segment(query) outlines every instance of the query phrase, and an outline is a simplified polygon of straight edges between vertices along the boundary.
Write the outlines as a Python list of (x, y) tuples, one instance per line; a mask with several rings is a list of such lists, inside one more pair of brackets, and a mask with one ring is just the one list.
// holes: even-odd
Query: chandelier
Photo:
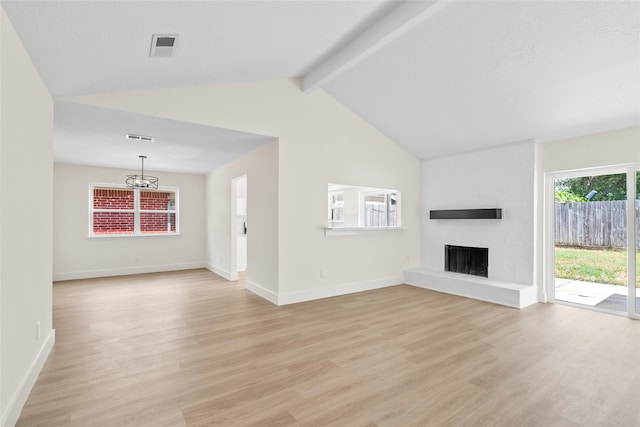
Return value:
[(148, 156), (141, 155), (137, 157), (141, 159), (142, 166), (140, 175), (127, 175), (126, 184), (127, 188), (138, 189), (158, 189), (158, 178), (153, 176), (147, 175), (144, 174), (144, 160)]

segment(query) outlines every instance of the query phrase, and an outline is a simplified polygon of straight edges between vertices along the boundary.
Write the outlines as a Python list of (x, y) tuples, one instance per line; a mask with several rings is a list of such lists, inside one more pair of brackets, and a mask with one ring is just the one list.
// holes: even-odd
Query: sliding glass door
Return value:
[(635, 225), (634, 232), (629, 234), (635, 241), (635, 245), (630, 244), (629, 258), (628, 260), (630, 273), (636, 273), (629, 276), (635, 276), (635, 284), (630, 283), (629, 293), (628, 312), (631, 317), (640, 318), (640, 170), (635, 170), (635, 181), (631, 181), (628, 191), (634, 195), (633, 206), (632, 210), (633, 214), (631, 215), (630, 222)]
[(600, 311), (627, 315), (631, 317), (640, 317), (640, 296), (638, 290), (640, 279), (637, 266), (640, 260), (640, 173), (638, 165), (622, 167), (594, 169), (552, 174), (548, 178), (548, 188), (553, 187), (553, 201), (550, 205), (552, 212), (548, 213), (553, 230), (546, 235), (551, 237), (547, 250), (553, 255), (548, 260), (552, 274), (547, 276), (549, 297), (551, 301), (591, 308)]

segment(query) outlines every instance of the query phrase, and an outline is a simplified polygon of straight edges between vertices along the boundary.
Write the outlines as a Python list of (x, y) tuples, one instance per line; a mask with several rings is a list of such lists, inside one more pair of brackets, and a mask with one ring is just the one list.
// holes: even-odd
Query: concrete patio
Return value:
[[(620, 295), (626, 299), (629, 289), (625, 286), (621, 286), (606, 284), (559, 278), (555, 278), (555, 299), (561, 301), (580, 304), (590, 306), (596, 306), (606, 300), (613, 295)], [(637, 290), (636, 297), (640, 297), (640, 290)], [(626, 308), (618, 310), (626, 312)]]

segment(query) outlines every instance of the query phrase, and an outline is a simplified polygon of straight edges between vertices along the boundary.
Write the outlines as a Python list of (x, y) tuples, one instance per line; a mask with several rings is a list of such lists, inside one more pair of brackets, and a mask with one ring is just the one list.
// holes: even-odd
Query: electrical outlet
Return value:
[(321, 278), (325, 278), (325, 274), (324, 270), (321, 269), (319, 273), (320, 277)]
[(40, 339), (41, 333), (41, 328), (40, 321), (37, 321), (36, 324), (36, 339)]

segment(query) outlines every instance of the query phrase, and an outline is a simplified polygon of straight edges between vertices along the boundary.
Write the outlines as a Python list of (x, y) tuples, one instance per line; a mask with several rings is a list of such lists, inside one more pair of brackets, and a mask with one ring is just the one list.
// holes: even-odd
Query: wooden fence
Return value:
[[(622, 249), (627, 247), (626, 240), (626, 229), (627, 225), (626, 210), (626, 201), (603, 201), (597, 202), (555, 203), (555, 245), (566, 246)], [(636, 248), (640, 248), (640, 221), (636, 221)], [(636, 200), (635, 206), (636, 218), (640, 218), (640, 201)]]

